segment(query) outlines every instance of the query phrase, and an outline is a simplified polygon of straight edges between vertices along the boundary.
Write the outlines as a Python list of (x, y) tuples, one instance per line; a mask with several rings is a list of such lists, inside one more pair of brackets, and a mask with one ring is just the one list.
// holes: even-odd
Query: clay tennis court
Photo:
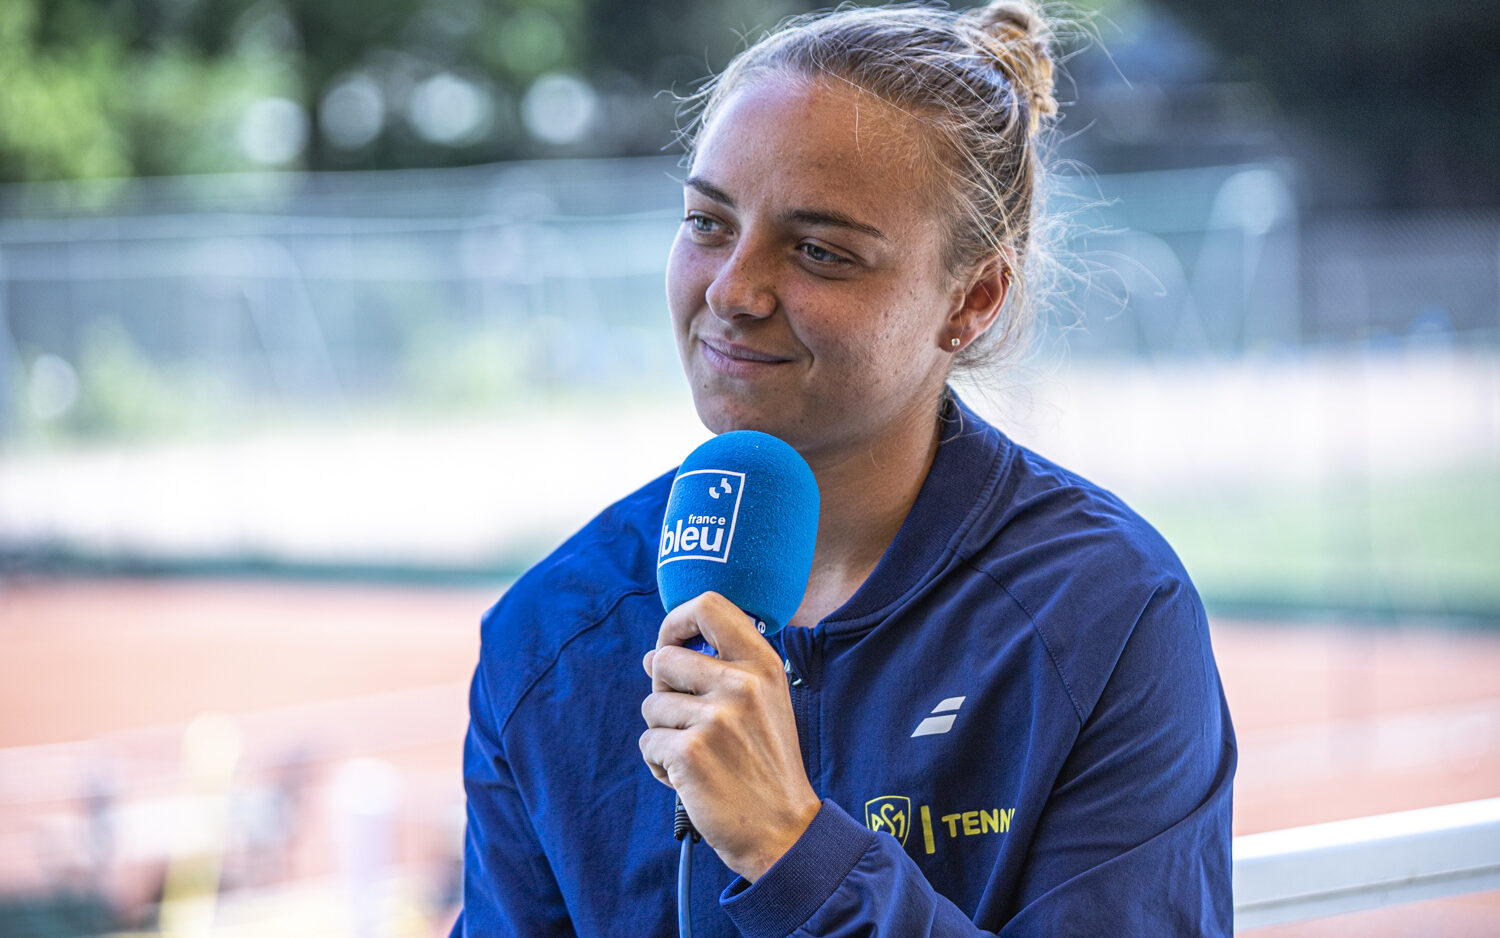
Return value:
[[(101, 889), (124, 915), (147, 916), (171, 856), (214, 847), (174, 842), (174, 807), (184, 786), (183, 735), (192, 720), (207, 711), (225, 714), (239, 754), (227, 789), (216, 935), (345, 935), (352, 929), (350, 816), (390, 864), (376, 870), (382, 935), (442, 935), (450, 921), (462, 816), (459, 758), (466, 717), (466, 684), (477, 654), (477, 619), (504, 585), (450, 588), (296, 582), (147, 579), (11, 579), (0, 588), (0, 897), (60, 888)], [(1217, 619), (1213, 638), (1241, 744), (1235, 834), (1500, 795), (1500, 634), (1420, 623), (1359, 628), (1332, 622), (1257, 622)], [(1500, 934), (1500, 893), (1483, 893), (1262, 929), (1261, 936)], [(340, 779), (373, 777), (389, 788), (388, 805), (350, 809), (329, 798)]]

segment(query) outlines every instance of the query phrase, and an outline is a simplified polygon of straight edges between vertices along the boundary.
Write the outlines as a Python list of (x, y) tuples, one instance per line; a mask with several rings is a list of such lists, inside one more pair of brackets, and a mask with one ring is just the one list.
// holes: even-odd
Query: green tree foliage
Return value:
[[(675, 107), (671, 94), (685, 92), (761, 30), (785, 16), (824, 4), (810, 0), (284, 0), (0, 0), (0, 182), (273, 168), (347, 169), (453, 165), (512, 158), (653, 153), (671, 140)], [(1254, 4), (1161, 0), (1159, 4), (1216, 45), (1232, 75), (1262, 86), (1315, 137), (1343, 142), (1328, 153), (1323, 187), (1368, 192), (1389, 204), (1500, 200), (1500, 83), (1500, 6), (1489, 0), (1436, 0), (1424, 6), (1388, 0), (1267, 0)], [(1085, 8), (1132, 10), (1137, 0), (1085, 0)]]
[(0, 5), (0, 182), (242, 170), (278, 166), (324, 169), (429, 166), (533, 156), (654, 152), (670, 139), (674, 106), (664, 89), (683, 89), (738, 48), (737, 32), (750, 33), (811, 4), (785, 0), (732, 0), (711, 4), (677, 0), (314, 0), (5, 0)]
[(97, 23), (86, 23), (65, 43), (43, 43), (42, 19), (37, 0), (12, 0), (0, 5), (0, 116), (0, 177), (9, 180), (118, 176), (133, 169), (126, 138), (116, 130), (110, 109), (110, 87), (122, 57), (119, 43)]
[(299, 94), (298, 68), (288, 57), (263, 54), (252, 42), (225, 45), (209, 30), (193, 30), (193, 22), (168, 18), (170, 4), (106, 3), (95, 0), (8, 0), (0, 6), (0, 179), (13, 180), (104, 178), (141, 174), (236, 170), (255, 165), (236, 142), (245, 110), (254, 100)]

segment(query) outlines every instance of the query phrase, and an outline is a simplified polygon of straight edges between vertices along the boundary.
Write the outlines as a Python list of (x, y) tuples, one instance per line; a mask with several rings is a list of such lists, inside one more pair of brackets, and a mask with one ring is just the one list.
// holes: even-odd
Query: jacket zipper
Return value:
[(811, 756), (811, 749), (814, 744), (809, 724), (809, 707), (810, 689), (805, 678), (793, 664), (790, 643), (784, 645), (783, 664), (787, 677), (796, 728), (805, 772), (816, 790), (819, 782), (814, 778)]

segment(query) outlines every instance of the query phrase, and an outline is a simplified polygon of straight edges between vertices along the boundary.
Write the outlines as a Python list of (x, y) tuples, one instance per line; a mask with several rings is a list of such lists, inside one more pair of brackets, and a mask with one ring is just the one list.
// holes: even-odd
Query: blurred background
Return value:
[[(479, 616), (514, 577), (609, 501), (655, 476), (704, 438), (678, 371), (662, 295), (664, 260), (680, 214), (674, 101), (766, 27), (812, 4), (769, 0), (0, 0), (0, 935), (444, 935), (455, 911), (463, 819), (459, 762)], [(1068, 60), (1049, 209), (1066, 222), (1036, 276), (1046, 300), (1044, 335), (1028, 359), (963, 391), (1012, 436), (1122, 494), (1171, 539), (1203, 592), (1241, 744), (1235, 834), (1500, 795), (1500, 173), (1500, 6), (1480, 0), (1212, 3), (1207, 0), (1097, 0), (1064, 39)], [(1259, 930), (1267, 936), (1500, 934), (1500, 896), (1483, 893)]]

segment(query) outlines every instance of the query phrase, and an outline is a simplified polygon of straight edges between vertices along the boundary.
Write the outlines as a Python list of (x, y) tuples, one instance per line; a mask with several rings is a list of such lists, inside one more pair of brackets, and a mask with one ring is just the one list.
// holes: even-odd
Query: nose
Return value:
[(717, 317), (727, 321), (743, 317), (759, 319), (769, 317), (778, 305), (774, 287), (774, 259), (768, 256), (768, 252), (748, 239), (742, 239), (716, 272), (706, 291), (706, 299), (710, 309)]

